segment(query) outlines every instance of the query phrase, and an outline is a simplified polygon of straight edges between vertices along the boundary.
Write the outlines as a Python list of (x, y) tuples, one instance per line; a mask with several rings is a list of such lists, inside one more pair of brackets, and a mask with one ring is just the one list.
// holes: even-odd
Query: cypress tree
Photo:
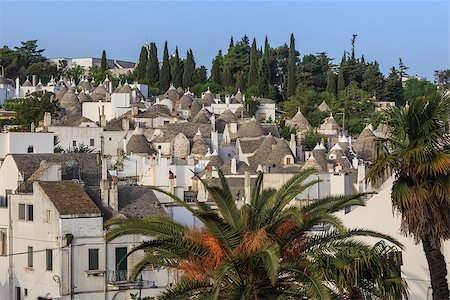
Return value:
[(190, 48), (187, 52), (186, 58), (184, 63), (183, 74), (182, 79), (183, 87), (191, 87), (194, 85), (195, 69), (195, 63), (192, 50)]
[(225, 86), (226, 87), (231, 85), (232, 84), (231, 73), (229, 66), (225, 65), (227, 66), (224, 66), (223, 76), (222, 81), (223, 86)]
[(195, 70), (194, 82), (193, 85), (201, 83), (206, 83), (207, 79), (207, 71), (206, 67), (203, 65), (196, 69)]
[(230, 41), (229, 48), (229, 52), (230, 50), (230, 49), (234, 48), (234, 43), (233, 36), (231, 36)]
[(403, 62), (401, 58), (399, 58), (399, 74), (400, 78), (406, 77), (407, 75), (406, 70), (407, 70), (410, 68), (406, 66)]
[(239, 71), (236, 75), (236, 88), (243, 90), (244, 88), (244, 75), (242, 71)]
[(291, 34), (290, 40), (290, 44), (288, 57), (287, 76), (287, 96), (289, 97), (295, 94), (296, 89), (297, 85), (296, 70), (297, 54), (295, 48), (295, 39), (293, 34)]
[(157, 48), (155, 43), (151, 43), (150, 46), (149, 52), (149, 56), (146, 69), (146, 76), (150, 86), (155, 86), (159, 79), (159, 65), (157, 53)]
[(336, 94), (336, 77), (331, 67), (327, 74), (327, 81), (326, 92), (333, 94)]
[(248, 76), (248, 86), (257, 85), (258, 81), (258, 66), (259, 54), (257, 49), (256, 40), (254, 37), (252, 44), (250, 52), (250, 64)]
[(164, 91), (168, 89), (171, 82), (171, 78), (169, 61), (169, 57), (167, 41), (166, 41), (164, 46), (163, 61), (160, 76), (160, 80), (159, 85), (160, 83), (160, 88)]
[(400, 104), (405, 104), (402, 101), (401, 97), (402, 91), (402, 85), (401, 78), (399, 72), (394, 68), (396, 67), (392, 67), (387, 79), (386, 80), (384, 91), (384, 97), (383, 97), (385, 101), (394, 101), (397, 105)]
[(346, 53), (344, 52), (339, 69), (337, 86), (338, 90), (338, 92), (341, 91), (345, 90), (346, 87), (345, 76), (346, 58)]
[(101, 71), (104, 72), (107, 70), (107, 64), (106, 55), (106, 51), (104, 50), (102, 51), (101, 64)]
[(140, 81), (145, 80), (146, 74), (146, 67), (148, 59), (148, 54), (147, 50), (145, 46), (142, 46), (139, 58), (138, 64), (136, 67), (135, 72), (136, 78)]
[(361, 86), (365, 91), (367, 91), (370, 96), (375, 96), (379, 99), (383, 96), (384, 88), (384, 78), (382, 73), (380, 72), (378, 63), (374, 62), (367, 65), (364, 73), (363, 74), (363, 80)]
[(258, 90), (260, 94), (260, 96), (265, 97), (268, 95), (269, 77), (269, 73), (267, 59), (268, 54), (266, 53), (265, 52), (260, 62), (258, 80)]
[(179, 57), (178, 47), (176, 47), (175, 54), (172, 60), (171, 71), (171, 77), (174, 85), (178, 87), (181, 86), (182, 86), (182, 77), (183, 69), (182, 64)]
[(219, 50), (218, 55), (213, 59), (211, 71), (211, 75), (210, 80), (215, 83), (220, 84), (222, 83), (222, 71), (223, 65), (222, 67), (223, 61), (222, 52), (223, 51)]

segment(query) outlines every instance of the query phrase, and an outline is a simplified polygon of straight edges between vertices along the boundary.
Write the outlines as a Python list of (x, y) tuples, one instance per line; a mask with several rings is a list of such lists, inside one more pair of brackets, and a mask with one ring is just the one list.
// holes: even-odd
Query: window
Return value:
[(25, 220), (25, 204), (19, 204), (19, 220)]
[(112, 141), (112, 139), (113, 138), (109, 137), (109, 141)]
[(33, 205), (27, 205), (27, 220), (29, 221), (33, 221)]
[(95, 146), (95, 142), (94, 139), (90, 139), (90, 146)]
[(24, 296), (28, 296), (28, 290), (26, 287), (24, 290)]
[(99, 249), (89, 249), (88, 252), (88, 260), (89, 258), (88, 265), (89, 263), (88, 269), (91, 270), (98, 270), (99, 268)]
[(46, 270), (48, 271), (52, 271), (53, 269), (53, 253), (52, 249), (46, 249)]
[(6, 255), (7, 253), (7, 230), (5, 229), (0, 229), (0, 255)]
[(286, 165), (290, 165), (291, 163), (291, 157), (287, 157), (286, 160)]
[(77, 144), (75, 140), (72, 141), (72, 146), (75, 147), (77, 146)]
[(16, 289), (16, 300), (21, 300), (21, 288), (17, 286)]
[(8, 205), (8, 198), (11, 193), (12, 195), (12, 190), (8, 189), (6, 190), (5, 191), (5, 197), (0, 197), (0, 207), (7, 207)]
[(47, 223), (51, 223), (51, 211), (52, 210), (48, 209), (46, 211), (46, 221)]
[(28, 263), (28, 267), (31, 268), (33, 267), (33, 247), (28, 246), (27, 253)]
[(27, 150), (27, 153), (34, 153), (34, 147), (30, 145)]
[(31, 205), (19, 204), (19, 220), (33, 221), (34, 217), (34, 214), (33, 205)]

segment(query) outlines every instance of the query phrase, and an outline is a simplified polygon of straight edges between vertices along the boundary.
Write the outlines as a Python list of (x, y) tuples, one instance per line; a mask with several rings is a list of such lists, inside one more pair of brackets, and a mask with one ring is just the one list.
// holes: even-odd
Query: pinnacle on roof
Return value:
[(28, 87), (32, 86), (31, 82), (29, 81), (29, 77), (28, 75), (26, 81), (21, 85), (24, 87)]
[(102, 82), (105, 83), (109, 83), (110, 82), (108, 74), (106, 74), (106, 77), (104, 81)]
[(337, 143), (330, 149), (330, 151), (337, 150), (342, 150), (341, 146)]

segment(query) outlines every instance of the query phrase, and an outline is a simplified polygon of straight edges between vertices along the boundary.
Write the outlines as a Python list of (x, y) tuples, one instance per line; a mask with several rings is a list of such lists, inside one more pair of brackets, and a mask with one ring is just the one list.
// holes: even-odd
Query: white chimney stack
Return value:
[(231, 174), (235, 175), (237, 172), (237, 161), (235, 157), (234, 156), (231, 160)]
[(20, 97), (20, 81), (18, 77), (17, 77), (15, 81), (15, 94), (17, 98)]

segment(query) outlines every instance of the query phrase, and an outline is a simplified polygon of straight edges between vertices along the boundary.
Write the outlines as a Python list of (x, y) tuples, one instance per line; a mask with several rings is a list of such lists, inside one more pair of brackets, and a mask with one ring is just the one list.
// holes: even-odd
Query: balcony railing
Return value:
[(142, 281), (138, 278), (136, 279), (132, 279), (131, 276), (131, 270), (117, 270), (115, 271), (107, 271), (107, 282), (110, 284), (116, 284), (120, 285), (124, 284), (137, 285), (141, 285)]

